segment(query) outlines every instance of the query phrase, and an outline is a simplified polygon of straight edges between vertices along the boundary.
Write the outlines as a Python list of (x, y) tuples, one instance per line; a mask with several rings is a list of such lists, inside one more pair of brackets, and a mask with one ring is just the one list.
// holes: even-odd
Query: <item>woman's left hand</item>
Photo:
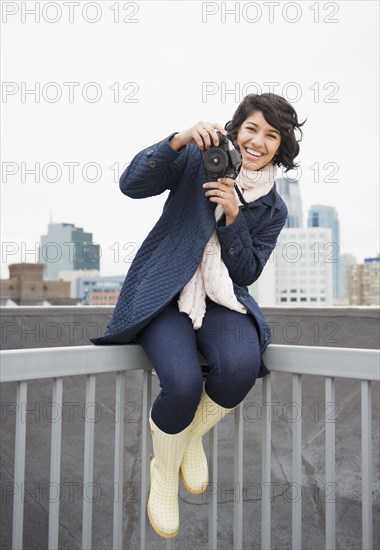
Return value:
[(234, 180), (230, 178), (220, 178), (215, 182), (207, 182), (203, 184), (204, 189), (208, 189), (205, 194), (209, 199), (212, 202), (222, 205), (226, 216), (226, 225), (231, 224), (239, 213), (239, 207), (234, 188)]

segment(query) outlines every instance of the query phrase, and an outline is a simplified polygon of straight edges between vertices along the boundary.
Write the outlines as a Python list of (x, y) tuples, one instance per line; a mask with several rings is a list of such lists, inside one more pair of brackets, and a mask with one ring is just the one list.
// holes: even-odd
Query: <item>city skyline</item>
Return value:
[[(53, 251), (56, 255), (58, 249), (62, 248), (62, 256), (73, 254), (76, 249), (75, 245), (72, 250), (68, 247), (62, 246), (59, 242), (48, 238), (48, 235), (40, 235), (40, 239), (34, 243), (36, 247), (30, 246), (31, 242), (24, 241), (25, 247), (21, 246), (17, 252), (13, 253), (15, 243), (11, 241), (10, 244), (3, 240), (2, 243), (2, 250), (1, 279), (8, 278), (10, 264), (19, 263), (40, 263), (42, 245), (51, 248), (49, 244), (56, 244)], [(123, 264), (126, 273), (131, 263), (141, 244), (135, 241), (130, 241), (122, 243), (115, 241), (108, 248), (115, 261), (107, 266), (117, 266)], [(358, 264), (363, 263), (367, 257), (376, 257), (380, 252), (375, 250), (369, 254), (355, 254), (350, 250), (346, 250), (342, 251), (342, 247), (338, 245), (335, 251), (339, 256), (350, 254), (356, 257)], [(123, 272), (117, 271), (111, 269), (112, 272), (105, 272), (105, 268), (102, 265), (102, 258), (104, 251), (99, 243), (94, 240), (90, 245), (99, 248), (100, 262), (99, 272), (101, 276), (118, 276), (123, 275)], [(330, 208), (335, 209), (331, 205), (319, 204), (311, 204), (306, 213), (302, 213), (302, 225), (287, 225), (283, 228), (290, 227), (307, 227), (308, 217), (314, 207)], [(52, 214), (50, 211), (50, 219), (47, 228), (51, 225), (60, 225), (73, 226), (85, 235), (92, 235), (93, 231), (90, 228), (90, 233), (83, 233), (83, 229), (68, 221), (58, 222), (53, 221)], [(88, 269), (96, 269), (98, 253), (94, 257), (95, 251), (91, 250), (84, 259), (88, 260), (87, 256), (91, 255), (90, 262), (95, 267), (88, 267)], [(4, 250), (8, 253), (8, 257), (17, 257), (21, 259), (4, 263)], [(49, 264), (48, 256), (49, 252), (45, 255), (42, 263)], [(344, 240), (344, 236), (340, 235), (340, 241)], [(52, 259), (52, 263), (56, 263), (56, 259)], [(339, 217), (339, 211), (336, 212)], [(335, 241), (331, 239), (332, 244)], [(280, 193), (278, 184), (277, 187)]]

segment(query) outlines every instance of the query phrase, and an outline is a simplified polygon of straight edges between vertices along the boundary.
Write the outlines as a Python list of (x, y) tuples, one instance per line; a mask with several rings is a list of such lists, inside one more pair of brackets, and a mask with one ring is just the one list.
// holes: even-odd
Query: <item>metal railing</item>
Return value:
[[(140, 547), (145, 549), (148, 525), (146, 506), (149, 489), (149, 461), (151, 438), (148, 420), (152, 397), (152, 370), (150, 362), (140, 346), (88, 346), (11, 350), (1, 352), (1, 382), (17, 382), (17, 391), (14, 484), (24, 488), (26, 441), (26, 424), (21, 417), (22, 403), (26, 406), (28, 381), (53, 377), (52, 401), (62, 407), (63, 378), (70, 376), (86, 375), (86, 405), (94, 402), (96, 393), (96, 374), (116, 372), (116, 400), (120, 421), (115, 423), (114, 472), (114, 488), (121, 493), (123, 486), (124, 425), (123, 419), (125, 378), (127, 371), (143, 369), (144, 374), (142, 424), (142, 457)], [(272, 372), (292, 374), (292, 402), (302, 403), (302, 374), (316, 375), (325, 377), (325, 402), (330, 403), (335, 401), (335, 378), (355, 379), (361, 382), (362, 504), (362, 547), (368, 550), (372, 548), (372, 443), (371, 382), (379, 380), (379, 352), (375, 350), (344, 348), (270, 345), (264, 354), (265, 362)], [(265, 405), (271, 403), (271, 375), (262, 379), (263, 438), (262, 445), (262, 500), (261, 545), (263, 550), (271, 548), (271, 420), (270, 407)], [(234, 501), (234, 550), (241, 549), (243, 544), (242, 518), (243, 514), (243, 436), (242, 405), (235, 409), (234, 454), (234, 485), (240, 494)], [(51, 440), (50, 482), (59, 485), (61, 466), (61, 439), (62, 417), (52, 424)], [(301, 452), (302, 420), (293, 423), (292, 438), (292, 488), (301, 487)], [(93, 480), (94, 446), (94, 422), (86, 422), (84, 449), (84, 482), (90, 488)], [(24, 498), (15, 492), (13, 502), (12, 549), (19, 550), (23, 547), (23, 526)], [(326, 423), (326, 484), (335, 482), (335, 423)], [(292, 546), (293, 550), (302, 548), (302, 497), (292, 499)], [(58, 548), (59, 519), (59, 498), (49, 503), (48, 547), (52, 550)], [(336, 537), (335, 502), (325, 500), (325, 527), (326, 549), (334, 549)], [(92, 548), (92, 497), (83, 499), (82, 549)], [(122, 530), (123, 501), (122, 494), (114, 499), (113, 522), (113, 549), (122, 549)], [(217, 493), (212, 493), (209, 502), (209, 549), (217, 549)], [(217, 443), (218, 425), (210, 433), (209, 459), (210, 469), (210, 483), (217, 483)], [(175, 538), (167, 541), (167, 548), (175, 547)]]

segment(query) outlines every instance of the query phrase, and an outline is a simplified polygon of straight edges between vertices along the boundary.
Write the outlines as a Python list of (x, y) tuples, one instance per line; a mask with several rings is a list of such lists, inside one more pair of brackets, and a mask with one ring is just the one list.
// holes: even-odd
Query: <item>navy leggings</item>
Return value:
[(210, 300), (206, 299), (206, 310), (201, 329), (194, 330), (191, 320), (187, 314), (178, 312), (177, 297), (138, 334), (138, 339), (152, 363), (160, 382), (161, 391), (153, 405), (151, 415), (154, 422), (164, 433), (175, 434), (183, 430), (192, 422), (202, 393), (203, 377), (198, 355), (198, 350), (207, 359), (210, 371), (205, 382), (205, 389), (210, 398), (222, 407), (233, 408), (241, 402), (255, 383), (260, 367), (260, 351), (257, 325), (255, 319), (250, 315), (233, 311)]

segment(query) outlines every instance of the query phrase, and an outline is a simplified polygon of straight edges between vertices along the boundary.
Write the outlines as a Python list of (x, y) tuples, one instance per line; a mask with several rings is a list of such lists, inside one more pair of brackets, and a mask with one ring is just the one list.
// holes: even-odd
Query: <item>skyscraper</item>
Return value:
[(349, 304), (349, 267), (357, 263), (355, 256), (350, 253), (345, 253), (340, 255), (339, 262), (339, 276), (340, 280), (339, 284), (340, 300), (343, 304)]
[(285, 227), (303, 227), (303, 219), (302, 204), (298, 180), (284, 177), (280, 177), (275, 179), (278, 192), (284, 201), (288, 209), (288, 216)]
[(323, 205), (312, 205), (308, 213), (308, 221), (307, 223), (308, 227), (330, 228), (332, 233), (332, 238), (331, 243), (326, 243), (326, 248), (329, 248), (330, 255), (329, 257), (333, 267), (333, 297), (336, 301), (340, 297), (339, 286), (339, 258), (340, 240), (338, 215), (334, 207)]
[(284, 228), (280, 233), (275, 250), (276, 264), (276, 303), (280, 305), (301, 306), (332, 306), (333, 269), (328, 257), (329, 253), (326, 249), (325, 244), (331, 242), (331, 230), (327, 228), (316, 229), (308, 228)]
[(59, 271), (68, 270), (80, 270), (95, 269), (99, 270), (100, 260), (100, 246), (92, 242), (92, 233), (85, 233), (82, 228), (75, 227), (72, 223), (49, 223), (47, 235), (41, 236), (41, 242), (39, 252), (39, 262), (45, 264), (44, 273), (44, 277), (49, 280), (59, 280)]

